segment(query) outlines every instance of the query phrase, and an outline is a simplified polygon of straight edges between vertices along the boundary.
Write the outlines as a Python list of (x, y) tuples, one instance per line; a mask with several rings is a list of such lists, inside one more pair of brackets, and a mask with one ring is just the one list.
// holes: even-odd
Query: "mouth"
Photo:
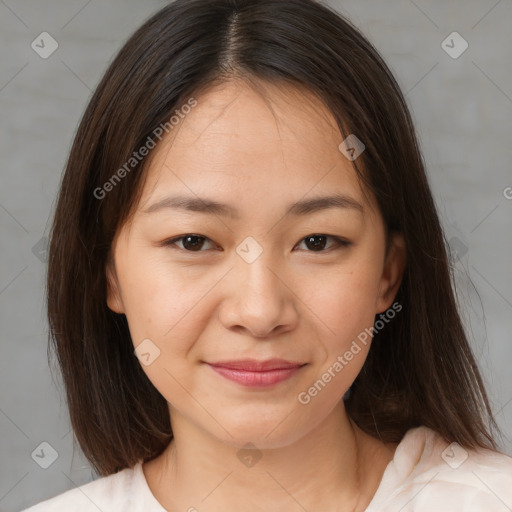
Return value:
[(249, 360), (242, 360), (224, 361), (212, 363), (205, 363), (209, 366), (218, 374), (227, 379), (247, 387), (255, 387), (260, 388), (273, 386), (290, 378), (308, 363), (287, 361), (282, 359), (272, 359), (267, 361)]

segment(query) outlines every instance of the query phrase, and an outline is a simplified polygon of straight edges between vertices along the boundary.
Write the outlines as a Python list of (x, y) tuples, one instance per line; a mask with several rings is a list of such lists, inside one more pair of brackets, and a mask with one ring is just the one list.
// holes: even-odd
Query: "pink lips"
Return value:
[(225, 361), (210, 363), (206, 363), (215, 371), (227, 379), (249, 387), (266, 387), (274, 385), (289, 378), (299, 370), (305, 364), (298, 362), (292, 362), (280, 359), (265, 360), (267, 361), (247, 360)]

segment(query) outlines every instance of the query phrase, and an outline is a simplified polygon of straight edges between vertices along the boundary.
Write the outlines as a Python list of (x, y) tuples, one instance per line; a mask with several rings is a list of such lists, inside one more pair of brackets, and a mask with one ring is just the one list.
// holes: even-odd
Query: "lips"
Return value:
[(297, 362), (293, 362), (281, 359), (272, 359), (263, 361), (253, 360), (244, 360), (224, 361), (212, 363), (207, 363), (212, 366), (225, 368), (235, 370), (240, 370), (250, 372), (260, 372), (284, 369), (288, 369), (302, 366), (305, 363)]
[(290, 378), (302, 368), (307, 363), (293, 362), (281, 359), (272, 359), (267, 361), (249, 360), (222, 361), (213, 363), (207, 363), (216, 373), (229, 380), (246, 387), (260, 388), (273, 386)]

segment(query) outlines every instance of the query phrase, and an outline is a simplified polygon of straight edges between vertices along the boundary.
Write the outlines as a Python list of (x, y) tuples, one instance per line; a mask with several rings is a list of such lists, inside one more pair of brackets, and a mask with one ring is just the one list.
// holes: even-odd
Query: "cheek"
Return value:
[[(378, 295), (379, 280), (375, 268), (371, 265), (359, 263), (351, 266), (347, 266), (336, 271), (328, 270), (324, 276), (314, 276), (314, 282), (308, 282), (309, 289), (315, 289), (315, 292), (304, 296), (308, 297), (308, 304), (324, 325), (328, 327), (334, 344), (339, 350), (366, 328), (373, 326), (376, 309), (376, 299)], [(316, 283), (315, 287), (311, 286)]]
[(179, 383), (187, 382), (190, 372), (190, 364), (187, 355), (204, 328), (203, 310), (197, 304), (206, 291), (202, 285), (183, 279), (179, 272), (169, 272), (166, 265), (141, 256), (119, 266), (118, 273), (122, 286), (123, 301), (131, 338), (142, 368), (151, 382), (169, 403), (182, 400), (186, 403), (187, 397)]
[[(168, 350), (171, 345), (174, 352), (180, 352), (187, 349), (187, 341), (194, 338), (193, 328), (200, 325), (195, 321), (194, 314), (199, 300), (204, 293), (198, 283), (186, 281), (174, 268), (171, 272), (168, 265), (145, 256), (141, 251), (140, 257), (134, 257), (124, 265), (120, 265), (118, 273), (122, 286), (123, 301), (133, 343), (136, 347), (143, 339), (150, 338), (162, 350)], [(188, 335), (183, 337), (183, 331)]]
[(317, 291), (311, 299), (311, 308), (318, 316), (317, 325), (329, 327), (323, 329), (324, 334), (321, 338), (322, 350), (317, 349), (316, 363), (312, 368), (308, 380), (308, 387), (304, 387), (299, 398), (300, 404), (310, 400), (317, 416), (326, 415), (340, 400), (358, 375), (367, 357), (371, 343), (371, 328), (374, 324), (375, 312), (375, 296), (377, 292), (374, 275), (370, 272), (365, 272), (355, 267), (349, 272), (331, 273), (326, 285)]

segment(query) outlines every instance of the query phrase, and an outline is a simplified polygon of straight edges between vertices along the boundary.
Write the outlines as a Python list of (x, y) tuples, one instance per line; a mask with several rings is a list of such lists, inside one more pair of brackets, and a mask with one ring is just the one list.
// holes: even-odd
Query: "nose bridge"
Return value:
[(281, 268), (280, 262), (276, 261), (275, 254), (269, 246), (269, 239), (260, 242), (250, 235), (240, 243), (236, 250), (239, 259), (236, 266), (237, 273), (240, 273), (240, 281), (242, 285), (261, 295), (267, 295), (272, 294), (279, 286), (275, 268)]

